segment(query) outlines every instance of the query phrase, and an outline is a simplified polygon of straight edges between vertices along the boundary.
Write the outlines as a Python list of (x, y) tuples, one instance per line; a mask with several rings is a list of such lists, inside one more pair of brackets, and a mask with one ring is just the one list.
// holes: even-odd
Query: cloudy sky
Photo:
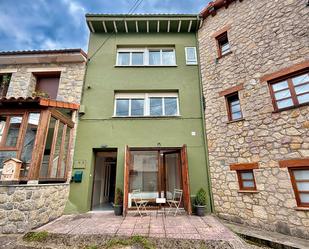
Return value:
[[(74, 48), (82, 48), (87, 51), (88, 31), (86, 26), (84, 17), (85, 13), (128, 13), (134, 4), (136, 0), (0, 0), (0, 51), (18, 50), (41, 49)], [(134, 13), (198, 13), (210, 0), (139, 0), (141, 3)]]

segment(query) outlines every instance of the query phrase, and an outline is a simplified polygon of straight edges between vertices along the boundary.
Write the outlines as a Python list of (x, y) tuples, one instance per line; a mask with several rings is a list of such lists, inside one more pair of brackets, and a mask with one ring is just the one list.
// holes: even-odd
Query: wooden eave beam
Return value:
[(136, 27), (136, 31), (138, 34), (139, 30), (138, 25), (138, 21), (136, 19), (135, 23)]
[(179, 33), (181, 29), (181, 25), (182, 21), (180, 20), (179, 19), (177, 31)]
[(168, 20), (167, 27), (167, 32), (170, 32), (170, 20)]
[(192, 23), (192, 19), (189, 23), (188, 30), (189, 33), (191, 31)]
[(107, 30), (107, 28), (105, 22), (106, 21), (102, 21), (103, 28), (105, 33), (109, 32)]
[(115, 33), (119, 33), (118, 32), (116, 21), (113, 21), (113, 24)]
[(157, 24), (157, 31), (159, 34), (160, 30), (160, 21), (158, 19)]
[(92, 33), (95, 33), (95, 30), (94, 29), (91, 21), (88, 21), (88, 25)]

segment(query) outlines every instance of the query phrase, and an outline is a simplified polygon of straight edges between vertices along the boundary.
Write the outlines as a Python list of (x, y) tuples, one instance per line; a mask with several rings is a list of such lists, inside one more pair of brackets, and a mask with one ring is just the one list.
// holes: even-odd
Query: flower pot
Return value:
[(121, 216), (123, 212), (123, 206), (121, 205), (114, 205), (114, 214), (117, 216)]
[(197, 216), (205, 216), (205, 206), (196, 206), (196, 212)]

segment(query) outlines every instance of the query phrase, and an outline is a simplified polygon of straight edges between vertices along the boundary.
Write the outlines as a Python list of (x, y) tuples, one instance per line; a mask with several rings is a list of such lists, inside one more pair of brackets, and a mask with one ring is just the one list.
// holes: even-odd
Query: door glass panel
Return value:
[(61, 165), (60, 174), (60, 178), (64, 178), (65, 176), (65, 171), (67, 162), (67, 158), (69, 155), (68, 149), (69, 149), (70, 136), (71, 128), (67, 127), (66, 132), (64, 144), (64, 150), (62, 154)]
[(177, 115), (177, 98), (171, 97), (169, 98), (164, 98), (165, 111), (165, 115)]
[[(165, 159), (166, 183), (166, 198), (168, 199), (172, 199), (172, 196), (175, 189), (181, 189), (181, 171), (179, 153), (175, 153), (171, 154), (165, 154)], [(162, 195), (162, 197), (165, 197), (165, 195)]]
[(162, 98), (154, 97), (156, 98), (150, 98), (150, 115), (156, 116), (160, 116), (163, 115), (162, 100)]
[(20, 116), (11, 116), (10, 121), (9, 128), (6, 140), (6, 144), (4, 144), (8, 147), (16, 147), (18, 138), (21, 125), (22, 121), (22, 117)]
[(3, 166), (3, 162), (7, 160), (8, 159), (12, 158), (16, 158), (16, 151), (0, 151), (0, 175), (1, 177)]
[(144, 99), (132, 99), (131, 102), (131, 116), (143, 116), (144, 114)]
[(51, 169), (51, 176), (49, 176), (53, 178), (57, 177), (57, 172), (59, 159), (61, 148), (62, 138), (63, 134), (64, 124), (60, 122), (58, 128), (58, 129), (55, 146), (55, 150), (52, 162)]
[(301, 104), (309, 102), (309, 93), (306, 94), (298, 96), (297, 97), (299, 104)]

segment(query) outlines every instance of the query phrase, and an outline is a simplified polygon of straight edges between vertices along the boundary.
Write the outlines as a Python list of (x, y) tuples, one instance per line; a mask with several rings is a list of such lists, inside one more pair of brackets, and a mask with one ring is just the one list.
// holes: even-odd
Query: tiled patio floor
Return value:
[(40, 231), (48, 231), (49, 233), (70, 234), (97, 234), (126, 236), (139, 235), (148, 237), (163, 238), (188, 239), (211, 240), (217, 240), (230, 241), (232, 245), (238, 244), (238, 248), (242, 248), (242, 241), (219, 221), (216, 217), (212, 216), (199, 217), (183, 215), (174, 217), (175, 216), (169, 216), (157, 215), (154, 213), (150, 213), (146, 216), (142, 217), (136, 217), (132, 214), (129, 214), (125, 217), (114, 216), (114, 214), (106, 212), (99, 213), (90, 213), (79, 215), (69, 215), (63, 216), (56, 220), (44, 226), (36, 229)]

